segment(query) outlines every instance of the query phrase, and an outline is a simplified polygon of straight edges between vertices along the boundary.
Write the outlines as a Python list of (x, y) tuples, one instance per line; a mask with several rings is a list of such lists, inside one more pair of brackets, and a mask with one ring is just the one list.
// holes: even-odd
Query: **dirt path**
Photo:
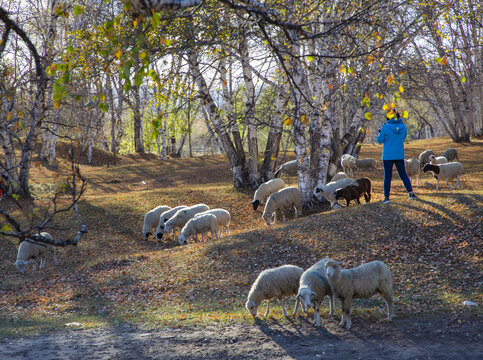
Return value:
[(433, 317), (424, 319), (419, 317), (411, 319), (396, 319), (393, 323), (377, 322), (363, 323), (356, 320), (353, 324), (353, 329), (347, 332), (338, 326), (336, 319), (325, 319), (323, 328), (317, 329), (306, 319), (300, 317), (291, 323), (284, 324), (271, 320), (267, 322), (261, 321), (254, 325), (244, 326), (212, 327), (200, 329), (178, 329), (148, 330), (137, 327), (125, 325), (115, 328), (91, 329), (82, 329), (63, 332), (54, 332), (26, 338), (5, 338), (0, 340), (0, 359), (137, 359), (330, 359), (483, 359), (483, 351), (481, 341), (482, 323), (480, 318), (470, 318), (451, 319), (443, 317)]

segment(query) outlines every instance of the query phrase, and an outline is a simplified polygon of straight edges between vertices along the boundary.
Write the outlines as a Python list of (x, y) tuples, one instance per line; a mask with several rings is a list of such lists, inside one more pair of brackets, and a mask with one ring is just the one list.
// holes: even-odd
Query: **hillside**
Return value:
[[(378, 160), (378, 171), (356, 172), (356, 176), (368, 176), (374, 181), (372, 203), (331, 211), (324, 205), (315, 212), (306, 209), (302, 218), (267, 227), (261, 218), (261, 212), (254, 212), (251, 206), (253, 190), (238, 191), (233, 188), (230, 170), (223, 155), (161, 161), (152, 155), (119, 157), (115, 165), (110, 165), (109, 154), (100, 151), (94, 157), (94, 165), (81, 164), (81, 171), (89, 180), (88, 190), (78, 209), (89, 230), (78, 246), (58, 250), (59, 266), (48, 257), (45, 270), (20, 275), (12, 264), (16, 256), (16, 242), (11, 239), (0, 239), (2, 281), (0, 285), (0, 334), (21, 334), (60, 327), (75, 320), (85, 327), (123, 323), (143, 324), (150, 327), (206, 326), (215, 324), (252, 323), (252, 319), (243, 306), (251, 284), (260, 270), (289, 262), (306, 268), (324, 256), (342, 261), (347, 268), (374, 259), (383, 260), (393, 272), (396, 316), (402, 318), (423, 314), (442, 314), (481, 317), (481, 310), (464, 308), (461, 301), (468, 300), (483, 304), (482, 291), (483, 141), (475, 141), (470, 145), (451, 143), (447, 138), (410, 142), (406, 147), (407, 157), (414, 157), (427, 148), (438, 154), (450, 147), (456, 147), (465, 170), (460, 190), (450, 191), (442, 181), (438, 192), (434, 192), (434, 182), (429, 175), (423, 176), (415, 190), (420, 200), (410, 202), (397, 175), (393, 179), (391, 205), (382, 204), (382, 167), (380, 163), (381, 146), (364, 145), (360, 157), (372, 157)], [(173, 242), (144, 241), (141, 234), (143, 213), (158, 205), (189, 205), (201, 202), (229, 210), (232, 215), (232, 234), (218, 241), (179, 246)], [(358, 302), (353, 305), (353, 325), (360, 326), (362, 318), (371, 323), (383, 320), (385, 312), (382, 299), (376, 297)], [(52, 169), (41, 164), (32, 169), (32, 186), (38, 194), (49, 195), (57, 180)], [(56, 238), (75, 235), (78, 226), (71, 214), (58, 219), (49, 232)], [(283, 322), (280, 310), (276, 305), (270, 316)], [(324, 308), (322, 318), (323, 323), (329, 311)], [(296, 185), (295, 177), (286, 181)]]

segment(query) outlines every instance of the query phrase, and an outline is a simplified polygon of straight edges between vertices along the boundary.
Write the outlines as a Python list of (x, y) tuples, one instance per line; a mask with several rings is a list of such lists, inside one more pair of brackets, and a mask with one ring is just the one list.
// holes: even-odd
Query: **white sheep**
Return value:
[(356, 161), (357, 159), (353, 156), (349, 154), (343, 154), (341, 158), (341, 165), (345, 173), (350, 176), (353, 176), (353, 172), (356, 167)]
[(154, 234), (150, 231), (158, 225), (160, 215), (164, 212), (171, 209), (171, 207), (162, 205), (155, 208), (146, 213), (144, 217), (143, 229), (141, 234), (143, 235), (145, 240), (147, 240), (149, 236)]
[(440, 189), (439, 188), (439, 179), (445, 179), (448, 186), (451, 190), (451, 186), (449, 184), (449, 179), (457, 178), (457, 181), (455, 185), (454, 189), (459, 188), (460, 184), (460, 179), (463, 172), (463, 165), (459, 162), (449, 162), (451, 163), (437, 165), (433, 165), (429, 163), (423, 166), (423, 172), (432, 171), (433, 175), (436, 180), (436, 190)]
[(344, 172), (340, 172), (336, 173), (331, 179), (331, 182), (334, 182), (339, 180), (348, 178), (348, 175)]
[(286, 175), (290, 176), (294, 176), (297, 175), (297, 160), (293, 160), (285, 163), (279, 166), (276, 170), (274, 176), (276, 179), (283, 171)]
[(347, 178), (332, 182), (325, 185), (320, 185), (315, 188), (313, 194), (320, 202), (324, 198), (331, 202), (331, 208), (335, 208), (337, 201), (335, 197), (337, 189), (345, 187), (349, 185), (357, 185), (357, 183), (354, 179)]
[(205, 211), (210, 210), (208, 206), (204, 204), (198, 204), (182, 209), (178, 210), (169, 220), (165, 222), (165, 226), (164, 229), (165, 233), (169, 233), (172, 230), (179, 229), (183, 228), (186, 223), (197, 214)]
[(356, 159), (356, 168), (357, 170), (362, 169), (366, 169), (377, 170), (377, 163), (375, 159), (371, 158), (367, 158), (363, 159)]
[(448, 161), (446, 157), (442, 156), (437, 157), (434, 155), (430, 155), (429, 158), (429, 163), (431, 163), (433, 165), (443, 164), (448, 163)]
[(295, 211), (295, 219), (297, 219), (299, 215), (302, 215), (301, 199), (301, 195), (299, 190), (295, 187), (287, 187), (276, 192), (270, 195), (265, 206), (262, 218), (266, 221), (267, 225), (271, 224), (273, 217), (273, 222), (276, 222), (276, 213), (280, 210), (282, 213), (284, 223), (286, 220), (285, 211), (293, 207), (294, 207)]
[(455, 148), (451, 148), (446, 150), (442, 153), (442, 157), (443, 156), (447, 158), (448, 162), (455, 161), (453, 160), (459, 161), (458, 154), (457, 155), (457, 151)]
[(213, 242), (215, 237), (218, 241), (218, 234), (219, 224), (217, 219), (215, 215), (211, 214), (203, 214), (192, 218), (185, 224), (181, 231), (178, 241), (180, 245), (185, 244), (186, 242), (190, 243), (190, 241), (194, 236), (197, 241), (198, 234), (201, 234), (201, 241), (204, 241), (204, 235), (211, 231), (211, 238)]
[[(56, 266), (58, 263), (56, 256), (56, 247), (51, 245), (39, 242), (34, 241), (30, 239), (26, 239), (20, 244), (17, 255), (17, 258), (14, 264), (21, 273), (25, 273), (26, 266), (29, 262), (29, 258), (30, 259), (40, 258), (40, 264), (39, 268), (43, 270), (45, 263), (45, 259), (44, 257), (48, 252), (53, 251), (53, 255)], [(51, 235), (46, 232), (41, 232), (40, 235), (51, 240), (53, 240)], [(33, 262), (33, 270), (36, 271), (36, 264), (37, 263)]]
[[(303, 272), (303, 269), (294, 265), (284, 265), (279, 267), (263, 270), (258, 276), (251, 288), (245, 305), (247, 310), (255, 317), (257, 316), (257, 310), (262, 301), (267, 300), (267, 308), (265, 313), (265, 317), (268, 316), (270, 309), (270, 302), (274, 297), (278, 301), (282, 309), (284, 317), (288, 315), (283, 305), (283, 298), (286, 297), (296, 295), (297, 293), (300, 278)], [(296, 313), (299, 305), (299, 300), (296, 298), (295, 307), (293, 313), (294, 315)]]
[(309, 309), (314, 306), (314, 322), (317, 327), (321, 325), (320, 315), (319, 312), (320, 306), (327, 295), (329, 297), (330, 311), (330, 315), (334, 316), (334, 298), (333, 293), (325, 274), (325, 264), (330, 259), (323, 259), (318, 262), (306, 270), (305, 270), (300, 279), (297, 297), (305, 309)]
[[(166, 222), (179, 210), (187, 208), (187, 206), (182, 205), (173, 208), (162, 213), (159, 218), (158, 225), (157, 224), (155, 235), (159, 242), (163, 237), (165, 233), (164, 229), (165, 225), (165, 221)], [(173, 233), (174, 240), (176, 241), (176, 236), (174, 228), (172, 231)]]
[(419, 176), (421, 173), (421, 164), (419, 160), (414, 158), (404, 160), (405, 164), (405, 169), (408, 176), (410, 178), (416, 177), (416, 184), (419, 185)]
[(261, 184), (255, 192), (252, 204), (255, 212), (260, 204), (265, 204), (268, 198), (272, 193), (276, 192), (285, 187), (285, 182), (281, 179), (276, 178)]
[[(205, 214), (211, 214), (215, 216), (217, 220), (220, 227), (224, 227), (226, 231), (226, 232), (229, 236), (230, 234), (229, 226), (231, 221), (231, 217), (230, 213), (226, 210), (224, 209), (218, 208), (216, 209), (212, 209), (196, 214), (195, 217), (201, 216)], [(220, 234), (221, 236), (221, 232), (220, 230)]]
[(341, 326), (345, 325), (348, 330), (351, 326), (351, 305), (353, 299), (361, 299), (368, 298), (378, 293), (383, 297), (387, 305), (388, 317), (388, 321), (392, 320), (394, 313), (392, 294), (392, 276), (390, 271), (386, 265), (380, 261), (372, 261), (351, 269), (341, 269), (341, 263), (333, 260), (328, 260), (325, 265), (325, 271), (327, 278), (335, 297), (340, 299), (342, 307), (342, 317)]
[(421, 166), (423, 166), (427, 163), (429, 162), (429, 156), (431, 155), (435, 155), (433, 151), (431, 150), (426, 150), (419, 154), (419, 160), (421, 164)]

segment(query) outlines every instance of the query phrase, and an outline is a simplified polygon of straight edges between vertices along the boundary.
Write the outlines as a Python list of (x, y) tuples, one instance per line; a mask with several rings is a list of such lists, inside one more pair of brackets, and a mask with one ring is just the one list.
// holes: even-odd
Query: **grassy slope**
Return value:
[[(383, 260), (393, 272), (397, 317), (422, 312), (459, 314), (469, 311), (461, 306), (463, 299), (482, 303), (482, 263), (483, 141), (476, 141), (471, 145), (454, 145), (445, 138), (413, 142), (406, 146), (407, 157), (416, 157), (422, 150), (430, 148), (439, 154), (448, 147), (457, 147), (465, 170), (460, 191), (449, 191), (444, 183), (436, 193), (429, 175), (423, 176), (415, 190), (421, 200), (409, 202), (397, 174), (393, 180), (391, 205), (382, 205), (382, 170), (356, 174), (373, 179), (373, 199), (370, 203), (334, 211), (305, 212), (304, 217), (268, 228), (251, 208), (252, 191), (236, 191), (232, 186), (230, 171), (223, 156), (161, 161), (150, 155), (121, 157), (115, 166), (106, 166), (111, 160), (108, 154), (99, 151), (94, 158), (95, 166), (82, 166), (82, 173), (89, 178), (89, 190), (79, 209), (89, 230), (77, 248), (60, 249), (61, 265), (55, 267), (49, 257), (45, 271), (20, 275), (12, 265), (16, 255), (14, 240), (0, 239), (0, 251), (5, 255), (0, 262), (2, 277), (0, 288), (0, 334), (25, 333), (62, 326), (73, 320), (88, 326), (125, 322), (143, 323), (149, 326), (207, 325), (215, 322), (253, 321), (243, 307), (250, 285), (262, 269), (287, 263), (307, 267), (322, 257), (330, 257), (343, 261), (348, 268), (373, 259)], [(140, 234), (144, 212), (158, 205), (189, 205), (200, 202), (229, 210), (232, 215), (232, 234), (215, 243), (201, 243), (180, 247), (173, 243), (144, 242)], [(358, 300), (353, 310), (357, 316), (382, 319), (385, 310), (381, 298), (375, 297), (368, 300)], [(46, 167), (38, 166), (33, 170), (32, 186), (39, 193), (48, 194), (55, 184), (54, 173)], [(56, 238), (74, 235), (78, 226), (72, 218), (58, 220), (56, 229), (48, 229)], [(381, 146), (365, 145), (360, 156), (380, 159)], [(282, 318), (276, 306), (272, 316)], [(296, 178), (287, 180), (294, 185)], [(479, 316), (479, 310), (471, 309)]]

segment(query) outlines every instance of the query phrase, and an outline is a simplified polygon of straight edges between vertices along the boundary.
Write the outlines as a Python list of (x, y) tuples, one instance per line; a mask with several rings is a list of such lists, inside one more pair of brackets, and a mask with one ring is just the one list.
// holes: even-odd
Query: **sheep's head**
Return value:
[(173, 227), (173, 226), (172, 222), (169, 221), (165, 223), (164, 230), (165, 233), (169, 233), (169, 231), (171, 231)]
[(306, 310), (310, 309), (313, 305), (313, 300), (316, 295), (317, 297), (317, 294), (309, 288), (304, 287), (300, 289), (297, 295), (297, 299), (299, 299), (301, 303)]
[(423, 172), (431, 171), (436, 174), (438, 174), (440, 173), (440, 169), (438, 165), (433, 165), (429, 163), (426, 163), (423, 168)]
[(322, 201), (323, 195), (324, 197), (324, 191), (323, 187), (315, 187), (314, 192), (313, 190), (313, 195), (318, 201)]
[(255, 317), (257, 316), (257, 312), (258, 306), (254, 301), (247, 301), (245, 305), (246, 308), (250, 313), (253, 317)]
[(259, 200), (255, 200), (252, 202), (253, 208), (255, 211), (256, 211), (260, 203), (260, 202)]
[(272, 214), (270, 214), (266, 212), (264, 212), (262, 216), (263, 220), (264, 219), (267, 224), (267, 225), (271, 225), (272, 219), (273, 218)]
[(333, 260), (329, 261), (325, 264), (325, 270), (326, 276), (330, 279), (337, 279), (340, 274), (341, 267), (341, 263)]
[(186, 244), (187, 240), (185, 236), (184, 235), (181, 235), (178, 237), (178, 241), (180, 245), (182, 245)]
[(434, 155), (430, 155), (429, 157), (429, 161), (431, 164), (435, 164), (436, 160), (436, 156)]
[(14, 264), (17, 268), (20, 273), (24, 273), (26, 268), (26, 266), (28, 263), (27, 261), (23, 260), (16, 260)]

